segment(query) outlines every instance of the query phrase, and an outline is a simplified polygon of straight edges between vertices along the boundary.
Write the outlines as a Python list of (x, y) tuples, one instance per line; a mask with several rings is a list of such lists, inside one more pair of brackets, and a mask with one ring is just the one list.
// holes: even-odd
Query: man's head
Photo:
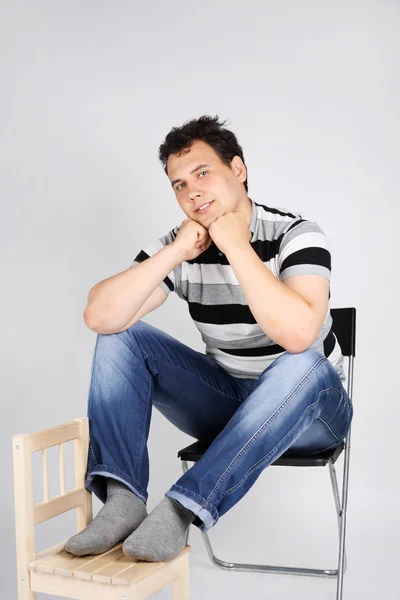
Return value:
[[(223, 123), (218, 123), (218, 117), (203, 116), (198, 119), (187, 122), (181, 127), (175, 127), (169, 132), (159, 150), (159, 158), (170, 181), (179, 204), (187, 217), (198, 222), (207, 229), (217, 217), (228, 211), (242, 210), (249, 221), (251, 217), (251, 204), (247, 194), (247, 169), (244, 162), (243, 151), (234, 134), (229, 130), (222, 128)], [(204, 212), (196, 210), (207, 202), (213, 202)]]

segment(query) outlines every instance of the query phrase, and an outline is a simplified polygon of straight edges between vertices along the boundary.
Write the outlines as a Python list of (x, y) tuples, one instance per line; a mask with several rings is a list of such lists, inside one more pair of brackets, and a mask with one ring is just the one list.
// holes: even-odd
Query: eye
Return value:
[[(176, 187), (177, 192), (179, 190), (181, 185), (183, 185), (182, 182), (180, 185), (179, 183)], [(198, 174), (201, 175), (203, 173), (208, 173), (207, 169), (202, 171)]]

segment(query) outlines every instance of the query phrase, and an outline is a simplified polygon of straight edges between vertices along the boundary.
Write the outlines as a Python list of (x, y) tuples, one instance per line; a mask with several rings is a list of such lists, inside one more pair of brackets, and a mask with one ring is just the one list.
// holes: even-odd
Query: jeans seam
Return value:
[(257, 381), (256, 379), (251, 379), (250, 387), (249, 390), (249, 394), (247, 395), (250, 395), (252, 393), (254, 386)]
[[(142, 462), (147, 443), (145, 436), (143, 436), (142, 444), (141, 444), (139, 452), (136, 452), (135, 457), (137, 464), (141, 464)], [(151, 415), (152, 407), (152, 403), (151, 401), (147, 403), (147, 410), (146, 414), (143, 415), (142, 411), (138, 411), (142, 413), (143, 420), (142, 423), (145, 423), (149, 413), (149, 411)], [(150, 393), (151, 381), (148, 382), (147, 397)], [(144, 431), (144, 426), (145, 425), (141, 424), (141, 427)]]
[(329, 425), (323, 418), (319, 417), (318, 417), (319, 419), (326, 427), (330, 432), (336, 439), (339, 443), (340, 439), (333, 431)]
[[(151, 356), (144, 352), (137, 339), (138, 346), (144, 360), (149, 359), (160, 360), (174, 366), (176, 368), (196, 378), (204, 384), (211, 388), (212, 390), (222, 394), (231, 399), (238, 401), (238, 398), (215, 388), (210, 384), (194, 374), (171, 361), (155, 356)], [(135, 332), (131, 331), (130, 332), (136, 339)], [(229, 373), (226, 374), (229, 375)], [(126, 332), (121, 332), (124, 333)]]
[(218, 515), (218, 511), (214, 505), (202, 496), (193, 491), (183, 487), (176, 483), (171, 486), (170, 491), (176, 491), (180, 493), (193, 500), (201, 506), (207, 511), (208, 511), (214, 520), (214, 516), (213, 511)]
[(96, 339), (95, 347), (93, 352), (90, 373), (90, 381), (88, 393), (88, 406), (87, 410), (89, 425), (89, 449), (90, 455), (96, 466), (98, 463), (91, 444), (90, 437), (90, 417), (89, 419), (91, 400), (91, 395), (93, 384), (93, 379), (94, 381), (93, 375), (94, 369), (95, 359), (99, 338), (99, 334), (97, 334)]
[(313, 455), (322, 453), (326, 452), (335, 447), (339, 445), (344, 440), (341, 440), (337, 442), (332, 444), (329, 446), (323, 449), (321, 449), (317, 451), (310, 454), (305, 455), (304, 458), (312, 457)]
[(194, 377), (200, 381), (214, 391), (218, 393), (222, 394), (227, 397), (236, 401), (236, 402), (240, 401), (240, 399), (214, 387), (206, 381), (205, 381), (200, 377), (199, 377), (195, 374), (190, 372), (176, 364), (163, 358), (156, 357), (152, 356), (148, 356), (149, 359), (157, 360), (165, 362), (172, 365), (182, 371)]
[(96, 467), (98, 463), (92, 447), (91, 442), (89, 439), (89, 452), (93, 461), (95, 463)]
[[(326, 427), (337, 441), (337, 442), (341, 442), (341, 438), (336, 435), (328, 423), (320, 416), (318, 416), (318, 418)], [(342, 392), (341, 395), (341, 399), (338, 411), (342, 404), (342, 401), (346, 404), (346, 400)], [(337, 392), (336, 388), (331, 388), (334, 390)], [(345, 408), (347, 412), (347, 407), (346, 405), (345, 407)]]
[(251, 467), (248, 470), (242, 478), (236, 485), (229, 489), (224, 492), (223, 496), (229, 495), (238, 489), (244, 482), (252, 472), (262, 465), (263, 462), (271, 456), (275, 451), (286, 439), (295, 430), (299, 423), (306, 413), (318, 404), (321, 394), (327, 392), (333, 388), (328, 388), (325, 390), (321, 390), (317, 399), (316, 402), (308, 406), (303, 412), (301, 416), (293, 427), (281, 441), (277, 444), (275, 446), (270, 452), (258, 461)]
[(207, 499), (209, 501), (216, 493), (221, 484), (235, 464), (258, 436), (259, 436), (266, 427), (283, 409), (295, 394), (304, 386), (306, 382), (319, 365), (327, 360), (325, 357), (321, 357), (318, 361), (308, 372), (289, 395), (275, 411), (268, 420), (264, 422), (250, 439), (242, 448), (231, 462), (219, 479)]

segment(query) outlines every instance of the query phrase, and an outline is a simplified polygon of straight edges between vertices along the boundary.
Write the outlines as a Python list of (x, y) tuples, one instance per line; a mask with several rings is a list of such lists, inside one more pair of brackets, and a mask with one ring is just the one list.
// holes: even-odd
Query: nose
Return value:
[(188, 195), (189, 199), (193, 200), (197, 199), (203, 195), (201, 191), (199, 190), (192, 190), (194, 191), (190, 191)]
[(192, 180), (192, 181), (187, 182), (186, 188), (187, 196), (190, 200), (195, 200), (204, 195), (204, 191), (203, 191), (201, 186), (201, 182), (196, 180)]

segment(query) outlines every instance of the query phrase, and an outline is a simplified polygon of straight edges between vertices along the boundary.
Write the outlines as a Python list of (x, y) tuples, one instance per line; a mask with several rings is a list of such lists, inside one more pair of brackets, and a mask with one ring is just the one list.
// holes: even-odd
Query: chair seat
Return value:
[[(28, 564), (29, 570), (39, 573), (43, 573), (96, 582), (112, 585), (121, 585), (130, 586), (150, 577), (159, 575), (164, 568), (174, 561), (158, 562), (151, 562), (143, 561), (124, 555), (121, 543), (103, 554), (94, 556), (88, 555), (77, 557), (63, 550), (66, 541), (40, 553), (40, 557)], [(182, 551), (178, 558), (190, 551), (188, 544)]]
[[(283, 466), (296, 466), (301, 467), (324, 466), (331, 460), (334, 464), (345, 447), (345, 443), (343, 440), (338, 446), (332, 449), (309, 457), (293, 455), (288, 451), (282, 455), (270, 465)], [(198, 441), (178, 451), (177, 457), (184, 461), (196, 462), (200, 459), (212, 442), (207, 442)]]

